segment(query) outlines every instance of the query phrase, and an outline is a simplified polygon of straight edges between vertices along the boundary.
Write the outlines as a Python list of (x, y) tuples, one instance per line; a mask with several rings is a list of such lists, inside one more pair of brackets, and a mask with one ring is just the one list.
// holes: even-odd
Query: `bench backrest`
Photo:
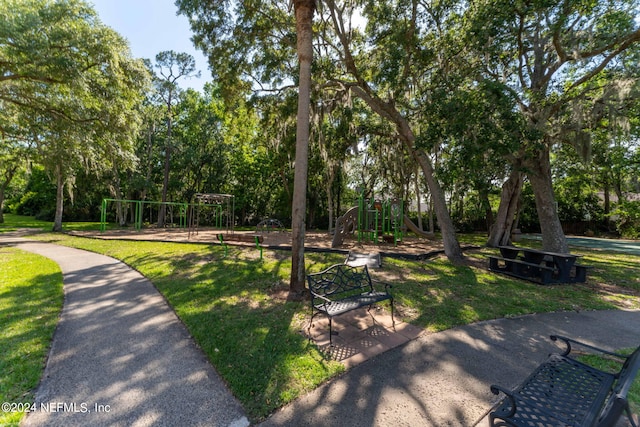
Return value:
[(352, 294), (373, 291), (373, 289), (367, 266), (351, 266), (344, 264), (336, 264), (319, 273), (307, 274), (307, 280), (309, 289), (314, 296), (319, 295), (331, 299), (333, 297), (337, 298), (346, 297)]
[(640, 346), (631, 355), (626, 358), (622, 368), (618, 374), (618, 378), (605, 406), (602, 411), (596, 425), (599, 427), (614, 427), (628, 405), (627, 396), (630, 388), (640, 368)]

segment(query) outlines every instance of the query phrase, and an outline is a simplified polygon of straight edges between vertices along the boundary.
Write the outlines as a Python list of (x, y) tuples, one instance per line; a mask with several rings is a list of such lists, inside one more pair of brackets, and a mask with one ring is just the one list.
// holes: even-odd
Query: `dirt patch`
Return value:
[[(412, 235), (406, 236), (398, 244), (380, 242), (376, 243), (363, 240), (359, 242), (355, 237), (346, 239), (339, 248), (331, 248), (332, 237), (328, 232), (308, 231), (305, 236), (305, 248), (312, 250), (321, 250), (332, 251), (345, 254), (351, 251), (362, 253), (377, 253), (401, 256), (405, 255), (409, 257), (422, 256), (430, 256), (443, 250), (442, 242), (438, 240), (431, 240)], [(190, 232), (185, 229), (157, 229), (151, 228), (140, 230), (129, 229), (115, 230), (109, 230), (104, 232), (94, 231), (76, 231), (69, 234), (87, 237), (105, 239), (140, 240), (176, 242), (220, 244), (217, 236), (221, 230), (201, 229), (196, 232)], [(236, 231), (232, 234), (261, 235), (263, 239), (262, 247), (277, 250), (291, 250), (292, 237), (290, 232), (283, 232), (259, 233), (247, 231)], [(228, 245), (254, 247), (254, 242), (226, 241)]]

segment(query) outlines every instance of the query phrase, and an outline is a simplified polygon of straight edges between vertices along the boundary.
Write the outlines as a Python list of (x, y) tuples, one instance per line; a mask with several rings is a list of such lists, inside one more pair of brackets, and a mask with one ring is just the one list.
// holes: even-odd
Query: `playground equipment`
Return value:
[(435, 233), (432, 232), (422, 231), (405, 213), (404, 218), (404, 225), (410, 230), (417, 235), (421, 237), (424, 237), (431, 240), (435, 239)]
[(173, 227), (186, 228), (188, 203), (162, 202), (120, 199), (110, 199), (106, 198), (102, 200), (101, 213), (101, 220), (100, 231), (103, 233), (106, 229), (108, 209), (110, 203), (115, 204), (117, 209), (122, 217), (118, 219), (123, 222), (130, 212), (133, 215), (132, 222), (136, 230), (141, 230), (143, 223), (154, 223), (153, 216), (156, 215), (161, 205), (167, 206), (166, 219), (166, 223)]
[(261, 221), (257, 224), (256, 228), (256, 232), (261, 233), (269, 232), (274, 231), (283, 232), (286, 230), (282, 222), (277, 219), (270, 218)]
[(234, 208), (234, 196), (227, 194), (203, 193), (199, 193), (194, 196), (189, 223), (189, 237), (193, 234), (198, 234), (200, 224), (212, 226), (218, 229), (224, 229), (227, 233), (233, 232), (234, 226), (233, 216)]
[(361, 190), (358, 201), (358, 206), (351, 208), (342, 216), (336, 220), (335, 234), (332, 243), (332, 247), (337, 247), (341, 246), (346, 236), (357, 232), (358, 242), (367, 241), (378, 243), (381, 236), (383, 241), (392, 242), (396, 245), (402, 238), (402, 234), (404, 211), (404, 204), (402, 200), (396, 198), (384, 201), (380, 201), (373, 199), (365, 199), (363, 190)]
[(161, 206), (166, 206), (166, 227), (188, 228), (189, 236), (193, 233), (197, 234), (200, 224), (210, 226), (233, 233), (233, 196), (226, 194), (203, 194), (199, 193), (195, 195), (192, 203), (165, 202), (103, 198), (101, 209), (101, 220), (100, 231), (104, 233), (106, 229), (109, 206), (115, 206), (119, 222), (124, 223), (126, 218), (131, 215), (130, 221), (136, 230), (141, 230), (144, 224), (154, 224)]

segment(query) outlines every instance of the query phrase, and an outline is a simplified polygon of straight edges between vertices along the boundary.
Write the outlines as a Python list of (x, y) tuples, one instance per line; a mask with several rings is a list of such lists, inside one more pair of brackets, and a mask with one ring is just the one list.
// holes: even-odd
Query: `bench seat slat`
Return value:
[[(640, 346), (629, 357), (615, 353), (564, 337), (553, 335), (550, 339), (564, 341), (566, 348), (562, 354), (552, 354), (540, 365), (516, 388), (511, 391), (492, 384), (491, 391), (495, 394), (504, 393), (506, 396), (490, 414), (490, 425), (497, 427), (613, 427), (625, 411), (632, 426), (637, 427), (632, 418), (627, 396), (631, 384), (640, 368)], [(572, 345), (578, 345), (588, 349), (590, 353), (608, 355), (624, 362), (619, 372), (611, 373), (602, 371), (570, 356)]]
[[(510, 421), (518, 426), (537, 427), (546, 426), (553, 427), (590, 425), (598, 414), (610, 390), (615, 379), (614, 375), (596, 369), (564, 356), (553, 354), (530, 375), (513, 393), (516, 400), (517, 411)], [(506, 400), (496, 411), (497, 416), (506, 416), (511, 409), (510, 403)]]
[(325, 304), (319, 304), (315, 305), (316, 309), (330, 316), (334, 316), (345, 313), (352, 310), (386, 300), (391, 298), (389, 294), (381, 292), (369, 292), (350, 297), (340, 300), (332, 301)]

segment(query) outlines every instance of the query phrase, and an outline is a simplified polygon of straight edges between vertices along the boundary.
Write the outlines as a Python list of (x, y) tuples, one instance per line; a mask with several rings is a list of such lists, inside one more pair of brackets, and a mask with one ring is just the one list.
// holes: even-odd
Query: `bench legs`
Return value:
[[(333, 316), (328, 315), (325, 313), (320, 311), (316, 311), (318, 312), (313, 313), (309, 322), (307, 329), (307, 333), (309, 341), (311, 341), (311, 328), (313, 325), (313, 320), (316, 315), (320, 314), (324, 314), (328, 317), (329, 321), (329, 330), (330, 346), (333, 346), (332, 339), (333, 334), (332, 329), (332, 320)], [(390, 299), (390, 309), (392, 321), (392, 327), (395, 332), (395, 323), (394, 310), (393, 299)], [(370, 313), (371, 308), (374, 304), (367, 306), (367, 312)], [(375, 324), (375, 319), (374, 322)]]
[(319, 311), (317, 312), (316, 312), (312, 315), (308, 325), (307, 330), (308, 340), (311, 341), (311, 329), (313, 325), (313, 320), (316, 315), (320, 314), (324, 314), (328, 317), (329, 321), (329, 330), (330, 346), (332, 346), (332, 334), (333, 336), (332, 329), (332, 318), (333, 316), (326, 315), (325, 313)]

